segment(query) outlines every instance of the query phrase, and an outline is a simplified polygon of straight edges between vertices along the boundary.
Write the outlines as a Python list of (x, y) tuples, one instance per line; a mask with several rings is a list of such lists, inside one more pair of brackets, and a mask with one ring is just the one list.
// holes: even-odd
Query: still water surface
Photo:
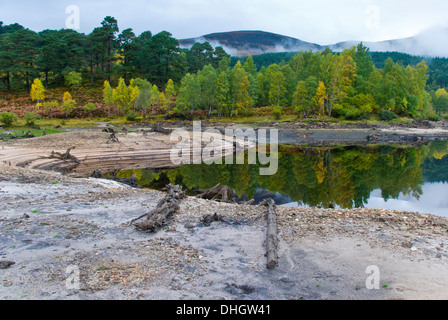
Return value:
[(257, 202), (272, 196), (278, 205), (309, 207), (321, 206), (326, 207), (332, 204), (340, 208), (353, 208), (358, 207), (391, 209), (433, 214), (448, 217), (448, 141), (436, 141), (424, 146), (378, 146), (308, 147), (280, 146), (278, 172), (272, 176), (259, 176), (261, 165), (188, 165), (175, 169), (162, 171), (144, 170), (131, 170), (119, 172), (119, 176), (126, 177), (136, 174), (141, 185), (147, 188), (160, 189), (169, 183), (183, 185), (187, 190), (208, 189), (219, 183), (233, 188), (240, 198), (249, 199), (255, 198)]

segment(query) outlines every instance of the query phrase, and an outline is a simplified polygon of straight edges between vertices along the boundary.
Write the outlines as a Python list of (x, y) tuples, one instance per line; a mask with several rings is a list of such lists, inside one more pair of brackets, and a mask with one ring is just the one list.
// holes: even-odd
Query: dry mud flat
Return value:
[[(184, 299), (268, 300), (369, 299), (448, 299), (448, 220), (434, 216), (381, 210), (337, 210), (289, 208), (278, 208), (280, 245), (279, 254), (279, 268), (267, 271), (265, 252), (266, 226), (265, 207), (225, 204), (192, 198), (184, 199), (179, 211), (158, 234), (150, 234), (136, 231), (128, 222), (155, 207), (164, 193), (147, 190), (131, 189), (110, 181), (68, 178), (56, 173), (11, 167), (0, 164), (0, 261), (12, 261), (16, 263), (5, 269), (0, 269), (0, 299), (7, 300), (20, 299), (59, 300), (134, 299), (150, 300), (159, 299), (173, 300)], [(380, 271), (380, 290), (370, 290), (366, 288), (368, 266), (377, 266)], [(224, 222), (215, 222), (208, 226), (201, 223), (203, 216), (217, 213), (224, 217)], [(70, 278), (79, 270), (79, 288), (73, 288)]]

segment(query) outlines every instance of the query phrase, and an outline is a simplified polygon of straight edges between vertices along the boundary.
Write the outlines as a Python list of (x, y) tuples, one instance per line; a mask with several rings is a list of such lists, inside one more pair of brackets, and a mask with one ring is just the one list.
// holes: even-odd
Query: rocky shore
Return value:
[[(266, 207), (219, 203), (190, 197), (183, 200), (179, 211), (160, 232), (153, 234), (139, 232), (127, 223), (133, 219), (153, 209), (163, 196), (161, 192), (130, 188), (112, 181), (69, 177), (53, 172), (11, 166), (0, 163), (0, 261), (15, 262), (0, 271), (0, 300), (25, 299), (59, 300), (136, 299), (148, 300), (161, 299), (291, 300), (348, 299), (448, 299), (448, 219), (435, 216), (395, 211), (364, 209), (350, 210), (278, 207), (279, 249), (279, 267), (274, 270), (267, 270), (265, 253), (266, 227)], [(378, 266), (380, 273), (380, 289), (369, 290), (366, 286), (368, 266)], [(219, 214), (223, 219), (208, 226), (202, 222), (204, 215)], [(73, 287), (69, 280), (79, 271), (79, 287)]]

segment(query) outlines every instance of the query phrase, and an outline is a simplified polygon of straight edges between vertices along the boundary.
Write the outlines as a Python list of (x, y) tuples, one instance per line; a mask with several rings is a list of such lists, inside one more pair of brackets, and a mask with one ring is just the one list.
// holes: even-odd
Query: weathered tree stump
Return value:
[(115, 133), (115, 130), (112, 128), (106, 128), (102, 130), (102, 132), (109, 133)]
[(119, 141), (118, 137), (117, 137), (115, 132), (111, 132), (107, 142), (108, 143), (112, 142), (113, 143), (119, 143)]
[(267, 220), (267, 242), (266, 246), (267, 254), (266, 252), (267, 262), (267, 269), (272, 270), (278, 267), (278, 231), (277, 222), (276, 205), (274, 199), (267, 199), (260, 204), (269, 207), (268, 211)]
[(15, 262), (11, 261), (0, 261), (0, 269), (6, 269), (15, 264)]
[(208, 190), (198, 190), (199, 194), (195, 196), (198, 198), (215, 201), (222, 202), (231, 203), (235, 203), (235, 191), (228, 187), (219, 184), (214, 187)]
[(80, 163), (78, 159), (74, 156), (70, 154), (71, 151), (75, 149), (75, 147), (74, 147), (67, 149), (68, 150), (64, 153), (61, 153), (53, 151), (51, 153), (50, 158), (60, 159), (61, 160), (65, 161), (70, 160), (75, 162), (78, 164)]
[(209, 227), (214, 222), (224, 222), (224, 218), (221, 216), (215, 213), (214, 215), (207, 215), (204, 217), (203, 217), (202, 221), (204, 225), (204, 226)]
[(167, 135), (171, 134), (173, 132), (172, 130), (163, 128), (162, 125), (157, 123), (152, 126), (152, 131), (157, 133), (161, 133)]
[(159, 201), (156, 208), (150, 212), (138, 218), (131, 221), (129, 225), (133, 224), (137, 221), (142, 219), (146, 217), (146, 219), (139, 223), (135, 224), (136, 229), (139, 231), (145, 231), (154, 233), (158, 231), (165, 224), (167, 220), (179, 210), (180, 202), (184, 199), (186, 195), (181, 186), (174, 186), (170, 184), (166, 187), (168, 187), (168, 193), (163, 199)]

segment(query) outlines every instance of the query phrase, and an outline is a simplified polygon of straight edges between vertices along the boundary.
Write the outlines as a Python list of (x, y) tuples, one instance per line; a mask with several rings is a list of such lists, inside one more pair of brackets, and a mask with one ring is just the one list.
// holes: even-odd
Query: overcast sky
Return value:
[(156, 33), (165, 30), (171, 32), (177, 39), (196, 37), (210, 33), (241, 30), (262, 30), (281, 34), (324, 45), (349, 40), (378, 41), (412, 36), (429, 29), (448, 27), (448, 0), (335, 0), (229, 0), (225, 1), (217, 0), (107, 0), (100, 1), (90, 0), (16, 0), (0, 0), (0, 19), (6, 24), (17, 22), (35, 31), (66, 28), (66, 21), (69, 16), (66, 12), (67, 6), (74, 5), (79, 8), (79, 31), (87, 34), (100, 25), (104, 17), (109, 15), (118, 19), (120, 30), (132, 27), (137, 35), (146, 30)]

